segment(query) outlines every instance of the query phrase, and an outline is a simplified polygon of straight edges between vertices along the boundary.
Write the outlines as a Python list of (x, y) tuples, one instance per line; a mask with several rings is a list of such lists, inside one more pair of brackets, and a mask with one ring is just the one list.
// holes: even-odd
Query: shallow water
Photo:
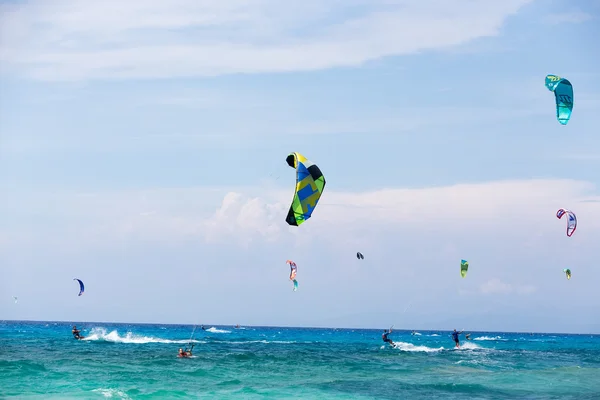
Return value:
[(52, 322), (5, 322), (0, 323), (0, 398), (30, 398), (93, 399), (207, 398), (390, 399), (404, 398), (411, 399), (600, 399), (600, 335), (529, 334), (525, 333), (473, 332), (470, 341), (462, 341), (461, 349), (455, 349), (449, 332), (423, 331), (414, 336), (408, 331), (394, 331), (390, 337), (397, 344), (395, 349), (381, 342), (381, 330), (246, 327), (242, 329), (206, 325), (206, 332), (197, 327), (194, 337), (194, 358), (182, 359), (177, 357), (178, 348), (187, 346), (193, 326), (89, 323), (77, 325), (87, 339), (79, 341), (72, 339), (71, 324)]

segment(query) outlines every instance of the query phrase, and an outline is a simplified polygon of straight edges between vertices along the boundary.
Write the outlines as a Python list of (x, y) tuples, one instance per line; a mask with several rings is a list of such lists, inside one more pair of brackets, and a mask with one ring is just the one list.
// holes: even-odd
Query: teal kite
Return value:
[(568, 80), (555, 75), (547, 75), (545, 79), (545, 85), (550, 91), (554, 92), (555, 96), (557, 115), (558, 122), (565, 126), (570, 119), (573, 107), (574, 101), (573, 89), (572, 85)]

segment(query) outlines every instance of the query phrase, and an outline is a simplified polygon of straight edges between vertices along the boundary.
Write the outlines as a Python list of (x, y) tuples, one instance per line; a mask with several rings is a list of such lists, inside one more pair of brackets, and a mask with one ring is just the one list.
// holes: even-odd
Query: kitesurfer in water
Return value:
[[(179, 352), (178, 357), (187, 358), (185, 357), (190, 357), (192, 354), (192, 350), (191, 348), (188, 352), (187, 347), (185, 351), (181, 348), (179, 348)], [(193, 349), (193, 346), (192, 347)]]
[(193, 348), (195, 344), (191, 342), (191, 346), (189, 350), (188, 351), (187, 345), (185, 349), (186, 350), (179, 349), (179, 353), (178, 356), (181, 357), (188, 357), (192, 356), (192, 354)]
[(466, 334), (465, 337), (467, 340), (471, 340), (470, 335), (472, 334)]
[(455, 347), (458, 348), (460, 347), (459, 342), (459, 335), (464, 331), (457, 332), (455, 328), (454, 331), (452, 333), (452, 337), (455, 342)]
[(382, 340), (387, 343), (388, 343), (393, 346), (394, 346), (394, 342), (390, 339), (388, 337), (389, 333), (390, 335), (392, 331), (391, 327), (389, 330), (384, 330), (384, 332), (382, 335)]
[(80, 339), (83, 337), (80, 335), (80, 331), (75, 327), (77, 326), (73, 326), (72, 333), (75, 339)]

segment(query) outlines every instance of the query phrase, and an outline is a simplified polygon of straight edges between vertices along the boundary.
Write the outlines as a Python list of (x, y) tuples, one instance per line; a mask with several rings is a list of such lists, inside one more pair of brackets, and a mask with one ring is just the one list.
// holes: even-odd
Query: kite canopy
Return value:
[(572, 84), (568, 80), (555, 75), (547, 75), (545, 79), (545, 86), (555, 94), (556, 107), (557, 119), (562, 125), (566, 125), (570, 119), (573, 107), (574, 99)]
[(75, 278), (72, 280), (75, 280), (79, 282), (80, 287), (80, 291), (78, 295), (79, 296), (81, 296), (84, 292), (84, 285), (82, 281), (79, 279)]
[(461, 260), (461, 266), (460, 273), (462, 278), (465, 278), (467, 274), (469, 264), (468, 261), (464, 260)]
[(571, 237), (575, 231), (577, 226), (577, 219), (575, 214), (571, 211), (570, 210), (561, 208), (557, 211), (556, 216), (559, 219), (561, 219), (563, 215), (567, 214), (568, 215), (567, 226), (567, 237)]
[(362, 253), (359, 252), (358, 251), (356, 255), (358, 259), (364, 259), (364, 255), (363, 257)]
[(296, 186), (294, 196), (286, 220), (289, 225), (298, 226), (311, 217), (312, 213), (318, 202), (322, 194), (326, 182), (324, 177), (319, 168), (299, 153), (293, 152), (285, 159), (289, 166), (296, 169)]
[(570, 280), (571, 276), (571, 270), (567, 268), (565, 269), (563, 269), (563, 271), (565, 274), (567, 279)]

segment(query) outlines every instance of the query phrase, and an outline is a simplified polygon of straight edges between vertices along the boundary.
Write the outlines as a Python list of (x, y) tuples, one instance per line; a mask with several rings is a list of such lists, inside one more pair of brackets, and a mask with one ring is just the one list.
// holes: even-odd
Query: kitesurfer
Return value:
[(470, 335), (472, 334), (466, 334), (465, 337), (467, 340), (471, 340)]
[(455, 342), (455, 347), (458, 348), (460, 347), (459, 342), (459, 335), (464, 331), (457, 332), (455, 328), (454, 331), (452, 333), (452, 337)]
[(77, 326), (73, 326), (72, 333), (75, 339), (80, 339), (83, 337), (80, 335), (80, 331), (75, 327)]
[(186, 358), (191, 356), (192, 355), (191, 348), (188, 352), (186, 347), (186, 351), (185, 351), (181, 348), (179, 348), (179, 352), (178, 357)]
[(384, 332), (382, 335), (382, 340), (387, 343), (388, 343), (393, 346), (394, 346), (394, 342), (390, 339), (389, 340), (388, 336), (392, 331), (391, 327), (389, 330), (384, 330)]

